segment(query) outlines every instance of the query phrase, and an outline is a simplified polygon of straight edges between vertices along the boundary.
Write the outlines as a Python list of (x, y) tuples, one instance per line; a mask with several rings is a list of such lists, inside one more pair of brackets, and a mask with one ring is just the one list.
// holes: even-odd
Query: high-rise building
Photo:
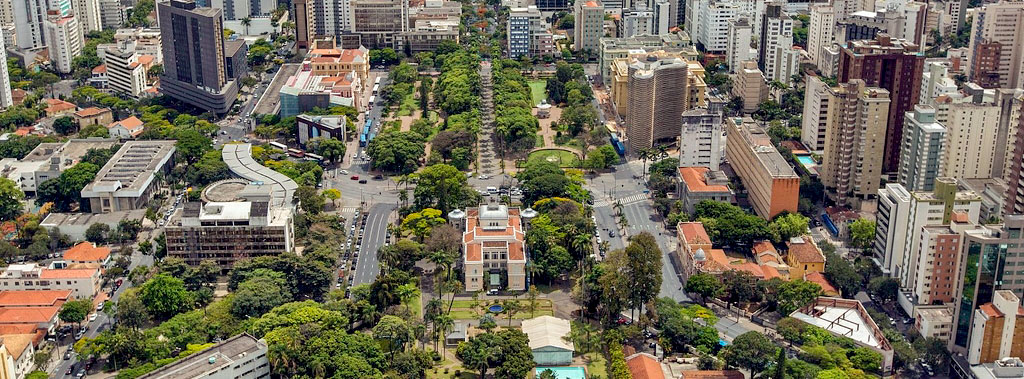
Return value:
[(108, 86), (111, 91), (133, 98), (139, 98), (148, 87), (147, 82), (147, 71), (144, 65), (139, 63), (138, 55), (135, 50), (134, 43), (126, 41), (106, 50), (105, 57), (105, 63), (107, 70)]
[(599, 0), (575, 1), (574, 33), (574, 37), (573, 41), (575, 50), (579, 52), (584, 52), (588, 51), (592, 54), (597, 54), (599, 47), (599, 40), (603, 35), (604, 9)]
[[(9, 73), (7, 65), (0, 65), (0, 109), (5, 109), (13, 105), (12, 93)], [(0, 39), (0, 62), (6, 62), (7, 58), (6, 47), (3, 43), (2, 39)]]
[(628, 94), (628, 112), (626, 119), (627, 152), (634, 154), (638, 151), (662, 144), (674, 144), (680, 133), (680, 115), (689, 108), (687, 83), (689, 71), (687, 62), (681, 58), (673, 57), (660, 58), (653, 55), (634, 61), (629, 65)]
[(810, 17), (807, 36), (807, 51), (813, 65), (820, 65), (821, 55), (821, 51), (823, 47), (828, 46), (835, 42), (834, 38), (834, 34), (836, 15), (835, 9), (832, 5), (824, 4), (810, 6)]
[(534, 57), (553, 54), (555, 50), (552, 34), (548, 30), (548, 26), (541, 12), (534, 5), (524, 8), (511, 8), (509, 12), (507, 26), (508, 51), (509, 57), (515, 59), (523, 55)]
[(727, 138), (726, 143), (726, 157), (733, 169), (740, 178), (748, 193), (750, 203), (758, 216), (769, 219), (785, 211), (792, 213), (797, 211), (800, 178), (774, 146), (766, 132), (750, 118), (728, 118), (726, 125)]
[(126, 11), (121, 5), (120, 0), (99, 0), (100, 18), (101, 18), (100, 22), (103, 29), (116, 29), (121, 27), (124, 23), (126, 19)]
[(828, 108), (830, 90), (827, 84), (818, 77), (813, 75), (806, 76), (806, 82), (804, 106), (802, 118), (801, 141), (807, 148), (813, 151), (823, 151), (826, 137)]
[(992, 177), (993, 164), (997, 157), (1005, 156), (1006, 151), (995, 151), (1000, 139), (999, 130), (1001, 107), (989, 101), (985, 101), (982, 94), (975, 96), (967, 96), (964, 101), (937, 105), (945, 114), (946, 137), (942, 176), (964, 179), (985, 178)]
[(1004, 290), (997, 290), (992, 297), (992, 301), (981, 305), (974, 311), (974, 321), (971, 328), (967, 362), (972, 365), (995, 362), (1008, 357), (1019, 357), (1024, 355), (1024, 332), (1024, 308), (1021, 307), (1020, 300), (1012, 291)]
[(84, 42), (78, 20), (74, 15), (69, 15), (63, 16), (55, 11), (51, 11), (44, 23), (44, 28), (50, 60), (54, 68), (61, 73), (68, 73), (72, 72), (72, 61), (74, 57), (81, 55)]
[(935, 109), (931, 107), (918, 105), (913, 112), (908, 112), (905, 117), (903, 142), (901, 152), (898, 182), (910, 191), (929, 191), (933, 189), (935, 177), (942, 176), (943, 168), (943, 146), (947, 129), (941, 124), (935, 121)]
[(718, 171), (721, 159), (722, 113), (721, 109), (696, 108), (682, 113), (682, 125), (680, 134), (679, 167), (706, 167), (713, 171)]
[(918, 52), (917, 46), (901, 40), (894, 40), (885, 34), (879, 34), (875, 40), (862, 40), (849, 42), (842, 50), (838, 72), (838, 81), (843, 84), (855, 79), (863, 80), (867, 86), (879, 87), (889, 92), (890, 101), (884, 147), (883, 172), (897, 172), (898, 162), (902, 140), (904, 113), (911, 110), (920, 98), (920, 81), (922, 76), (924, 56)]
[(315, 35), (322, 36), (333, 36), (340, 41), (342, 41), (342, 35), (351, 33), (354, 29), (352, 23), (351, 0), (313, 0), (314, 27)]
[(653, 0), (653, 16), (651, 34), (656, 35), (668, 34), (670, 28), (674, 27), (675, 25), (671, 23), (672, 19), (670, 11), (672, 6), (669, 0)]
[(792, 78), (781, 70), (781, 56), (783, 50), (791, 50), (793, 43), (793, 19), (786, 13), (782, 11), (782, 4), (767, 4), (766, 13), (762, 20), (760, 39), (758, 46), (758, 66), (765, 75), (767, 80), (776, 80), (788, 84)]
[(1001, 1), (975, 8), (975, 14), (973, 18), (969, 48), (971, 56), (968, 77), (973, 81), (986, 88), (1024, 88), (1024, 1)]
[(15, 27), (17, 47), (25, 49), (40, 47), (47, 45), (44, 35), (44, 21), (46, 20), (49, 7), (48, 1), (44, 0), (12, 0), (13, 17)]
[(74, 0), (74, 12), (79, 22), (83, 34), (92, 31), (102, 30), (103, 26), (102, 24), (101, 9), (99, 0)]
[(409, 0), (351, 0), (350, 7), (352, 22), (352, 31), (359, 35), (362, 45), (371, 48), (395, 48), (395, 42), (397, 35), (408, 30), (409, 8)]
[(294, 18), (295, 28), (295, 38), (297, 53), (301, 55), (305, 53), (309, 48), (312, 40), (315, 34), (314, 26), (315, 22), (313, 12), (314, 7), (313, 4), (314, 0), (293, 0), (292, 5), (292, 14)]
[(727, 63), (732, 73), (737, 73), (741, 70), (742, 62), (755, 59), (751, 46), (753, 29), (748, 18), (743, 17), (732, 20), (728, 23), (728, 42), (726, 54)]
[(926, 61), (922, 76), (919, 104), (934, 105), (935, 99), (941, 95), (956, 93), (958, 88), (955, 81), (950, 75), (950, 66), (948, 61), (943, 60), (941, 61)]
[(749, 61), (740, 62), (740, 67), (734, 80), (734, 84), (732, 88), (732, 96), (741, 98), (743, 103), (743, 112), (748, 113), (752, 113), (758, 109), (759, 104), (768, 98), (768, 88), (762, 72), (758, 69), (755, 61), (751, 60)]
[(863, 80), (854, 79), (830, 90), (827, 111), (826, 127), (820, 178), (836, 202), (843, 204), (856, 198), (864, 199), (875, 196), (879, 187), (882, 170), (882, 154), (890, 104), (890, 94), (887, 90), (876, 87), (869, 87)]
[(738, 17), (745, 15), (753, 18), (753, 25), (760, 25), (760, 15), (753, 14), (753, 2), (741, 0), (687, 0), (686, 22), (684, 24), (686, 30), (692, 38), (708, 52), (715, 53), (725, 52), (728, 44), (728, 22)]
[(649, 7), (641, 6), (622, 10), (622, 26), (619, 31), (619, 37), (628, 38), (641, 35), (651, 35), (654, 19), (654, 13)]
[(630, 85), (633, 75), (633, 67), (644, 62), (649, 59), (667, 61), (678, 59), (685, 61), (688, 70), (686, 82), (684, 83), (686, 92), (685, 109), (704, 106), (707, 88), (704, 79), (704, 68), (695, 60), (690, 60), (685, 54), (678, 52), (671, 52), (663, 50), (653, 50), (649, 51), (639, 50), (620, 58), (614, 59), (612, 63), (610, 93), (611, 99), (620, 118), (628, 119), (630, 110)]
[(193, 0), (172, 0), (156, 4), (163, 43), (164, 71), (160, 81), (160, 92), (202, 109), (221, 114), (228, 112), (237, 95), (238, 89), (237, 81), (230, 79), (227, 74), (221, 10), (214, 8), (199, 8)]
[(546, 12), (565, 11), (569, 9), (568, 4), (568, 0), (535, 0), (536, 5), (539, 10)]
[[(182, 212), (171, 219), (165, 229), (168, 256), (180, 258), (190, 265), (197, 265), (206, 260), (214, 261), (223, 271), (229, 270), (237, 261), (264, 256), (273, 256), (292, 251), (294, 247), (294, 234), (292, 222), (292, 212), (290, 207), (271, 207), (267, 201), (251, 201), (209, 202), (208, 203), (190, 202), (185, 203)], [(250, 192), (256, 192), (260, 189), (254, 189)], [(251, 191), (247, 188), (242, 192)]]
[(1019, 94), (1011, 100), (1006, 101), (1006, 105), (1011, 111), (1005, 113), (1007, 123), (1016, 127), (1009, 133), (1009, 137), (1014, 143), (1008, 145), (1004, 166), (1003, 180), (1007, 183), (1007, 190), (1004, 205), (1004, 213), (1024, 214), (1024, 142), (1024, 98), (1024, 94)]

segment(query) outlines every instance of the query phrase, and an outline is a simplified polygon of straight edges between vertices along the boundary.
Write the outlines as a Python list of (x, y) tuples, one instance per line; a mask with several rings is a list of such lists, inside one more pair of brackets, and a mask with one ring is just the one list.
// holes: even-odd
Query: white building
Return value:
[(782, 11), (782, 6), (777, 4), (768, 4), (767, 11), (762, 23), (762, 32), (759, 45), (758, 58), (759, 67), (768, 81), (776, 80), (786, 84), (791, 83), (790, 72), (783, 70), (783, 59), (790, 59), (793, 41), (793, 21), (789, 14)]
[(588, 51), (593, 54), (597, 54), (599, 50), (599, 41), (603, 36), (604, 9), (599, 0), (590, 0), (586, 1), (580, 0), (575, 3), (573, 39), (575, 50), (581, 52)]
[(720, 110), (709, 110), (704, 107), (682, 112), (682, 123), (680, 139), (679, 167), (707, 167), (714, 171), (719, 170), (719, 165), (722, 158), (722, 147), (721, 143), (722, 129), (722, 115)]
[(139, 56), (136, 52), (134, 42), (125, 41), (106, 50), (105, 59), (107, 70), (107, 77), (109, 89), (114, 92), (137, 99), (150, 87), (147, 84), (147, 68), (139, 62)]
[(82, 34), (79, 23), (76, 17), (72, 15), (67, 16), (53, 15), (49, 15), (44, 23), (44, 27), (49, 56), (51, 63), (56, 70), (61, 73), (68, 73), (72, 72), (72, 62), (73, 58), (82, 54), (83, 40)]
[(738, 73), (741, 68), (741, 62), (753, 60), (755, 53), (751, 46), (753, 31), (753, 27), (748, 18), (743, 17), (732, 20), (728, 23), (728, 42), (726, 54), (727, 62), (731, 73)]
[(671, 11), (673, 7), (669, 0), (654, 0), (653, 9), (653, 16), (651, 34), (656, 35), (663, 35), (668, 33), (670, 28), (675, 26), (677, 26), (671, 23), (674, 17), (672, 17)]
[(643, 35), (653, 34), (652, 30), (654, 18), (654, 13), (649, 8), (643, 7), (638, 7), (622, 11), (623, 28), (620, 37), (627, 38)]
[(553, 39), (543, 15), (535, 5), (524, 8), (511, 8), (508, 15), (507, 32), (509, 57), (515, 59), (522, 55), (535, 56), (552, 55), (555, 51)]
[(16, 36), (15, 40), (18, 48), (28, 49), (45, 46), (45, 42), (43, 21), (46, 17), (48, 8), (48, 1), (44, 0), (11, 0), (13, 3), (13, 14)]
[(162, 49), (162, 39), (158, 28), (126, 28), (117, 30), (114, 35), (115, 43), (134, 42), (134, 52), (139, 56), (148, 55), (154, 57), (154, 64), (159, 64), (163, 62)]
[(120, 0), (99, 0), (101, 24), (104, 29), (112, 29), (121, 27), (124, 23), (126, 19), (126, 12), (124, 8), (120, 6)]
[(0, 271), (0, 286), (7, 290), (72, 290), (72, 296), (78, 299), (93, 299), (100, 289), (101, 273), (98, 268), (68, 269), (50, 269), (34, 264), (13, 264)]
[(940, 61), (926, 61), (922, 76), (919, 104), (934, 105), (934, 101), (938, 96), (946, 94), (953, 94), (957, 92), (957, 86), (955, 80), (949, 75), (950, 65), (948, 61), (944, 60)]
[(345, 33), (349, 33), (354, 30), (352, 23), (351, 0), (322, 0), (315, 2), (314, 10), (314, 14), (318, 16), (322, 14), (322, 30), (320, 30), (321, 23), (318, 19), (316, 23), (317, 28), (316, 35), (338, 36)]
[(801, 141), (806, 147), (812, 151), (823, 151), (826, 137), (827, 119), (828, 106), (830, 97), (829, 92), (828, 85), (816, 76), (808, 75), (806, 79), (806, 84), (801, 133)]
[(253, 379), (270, 377), (270, 368), (267, 355), (268, 347), (265, 341), (243, 333), (201, 351), (195, 353), (141, 376), (140, 379), (166, 379), (189, 378), (232, 379)]
[(935, 121), (935, 109), (929, 106), (917, 105), (914, 110), (905, 114), (903, 133), (903, 140), (901, 146), (898, 177), (898, 182), (910, 191), (928, 191), (933, 189), (935, 178), (942, 174), (942, 158), (946, 129), (943, 125)]
[(74, 9), (77, 20), (78, 19), (82, 33), (84, 34), (88, 32), (102, 30), (102, 25), (101, 6), (99, 0), (74, 0)]
[(939, 104), (940, 112), (945, 111), (944, 124), (947, 128), (944, 159), (942, 176), (965, 179), (982, 178), (992, 177), (993, 165), (997, 156), (1003, 157), (1007, 153), (1003, 151), (997, 152), (1000, 134), (999, 130), (1001, 108), (995, 104), (973, 96), (968, 102), (945, 104)]
[[(0, 67), (0, 109), (5, 109), (13, 105), (13, 100), (9, 72), (6, 64), (2, 64)], [(0, 39), (0, 62), (7, 62), (6, 46), (3, 39)]]
[(822, 48), (826, 46), (830, 46), (834, 41), (835, 19), (836, 15), (835, 10), (832, 5), (822, 4), (810, 6), (810, 17), (807, 38), (807, 52), (813, 65), (820, 65)]
[(694, 41), (703, 46), (706, 51), (714, 53), (726, 52), (728, 45), (728, 22), (740, 16), (752, 17), (755, 28), (754, 35), (758, 36), (759, 24), (761, 15), (754, 11), (755, 5), (748, 1), (742, 0), (687, 0), (685, 28)]

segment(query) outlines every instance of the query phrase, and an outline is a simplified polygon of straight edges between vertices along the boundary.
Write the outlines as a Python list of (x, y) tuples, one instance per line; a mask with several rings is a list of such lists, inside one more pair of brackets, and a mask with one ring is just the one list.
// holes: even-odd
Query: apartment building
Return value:
[[(114, 44), (119, 44), (127, 42), (133, 42), (134, 50), (138, 56), (153, 56), (153, 62), (158, 64), (163, 63), (161, 30), (157, 28), (143, 28), (123, 28), (117, 29), (114, 35)], [(101, 52), (97, 51), (98, 55)]]
[(945, 112), (947, 120), (944, 124), (947, 128), (942, 176), (967, 179), (992, 177), (992, 167), (997, 157), (1005, 156), (1005, 151), (996, 151), (1000, 136), (999, 129), (1001, 108), (994, 103), (986, 102), (979, 96), (972, 96), (964, 102), (945, 102), (939, 105)]
[(73, 0), (73, 8), (75, 15), (79, 22), (83, 35), (91, 31), (97, 31), (102, 30), (101, 4), (100, 4), (99, 0)]
[(705, 106), (707, 86), (704, 81), (705, 71), (697, 60), (690, 59), (683, 52), (674, 52), (663, 50), (650, 50), (646, 51), (640, 50), (620, 58), (616, 58), (612, 63), (610, 90), (610, 95), (619, 117), (628, 118), (630, 111), (630, 103), (632, 99), (630, 93), (631, 83), (635, 83), (633, 75), (638, 72), (636, 67), (644, 67), (653, 65), (649, 62), (682, 60), (686, 64), (687, 74), (685, 82), (681, 83), (685, 90), (685, 98), (681, 99), (684, 109), (690, 109)]
[(949, 225), (929, 225), (921, 227), (918, 237), (919, 261), (918, 268), (915, 273), (915, 287), (911, 289), (913, 303), (923, 305), (952, 303), (956, 295), (956, 286), (957, 274), (960, 257), (960, 237), (959, 230), (970, 225), (967, 214), (954, 212)]
[(916, 313), (913, 317), (915, 321), (914, 328), (920, 333), (923, 338), (936, 338), (948, 344), (951, 337), (953, 321), (952, 304), (929, 307), (922, 306), (917, 308)]
[(612, 68), (614, 60), (652, 51), (664, 51), (678, 54), (691, 62), (697, 62), (698, 53), (689, 36), (685, 31), (656, 36), (638, 36), (630, 38), (601, 38), (599, 42), (599, 50), (598, 63), (602, 80), (605, 86), (610, 86), (613, 77)]
[(971, 55), (968, 75), (969, 79), (985, 88), (1024, 88), (1024, 2), (1016, 1), (1000, 1), (975, 8), (971, 26), (969, 49)]
[(842, 48), (838, 73), (838, 81), (844, 84), (856, 79), (864, 80), (866, 86), (887, 90), (890, 98), (884, 148), (883, 164), (882, 171), (888, 173), (897, 171), (903, 130), (904, 114), (909, 111), (918, 103), (920, 95), (920, 84), (923, 68), (924, 56), (918, 53), (918, 47), (906, 41), (893, 39), (888, 34), (878, 34), (874, 40), (860, 40), (849, 42)]
[(387, 48), (401, 48), (395, 45), (397, 35), (409, 29), (409, 0), (350, 0), (350, 6), (352, 21), (352, 32), (358, 34), (362, 45), (372, 49)]
[(123, 25), (127, 17), (126, 10), (120, 4), (120, 0), (99, 0), (101, 23), (104, 29), (108, 29), (117, 28)]
[(291, 6), (291, 11), (295, 21), (295, 31), (296, 53), (301, 55), (307, 52), (315, 34), (314, 4), (315, 0), (293, 0)]
[(806, 78), (804, 106), (801, 122), (801, 141), (806, 147), (812, 151), (823, 151), (826, 137), (828, 108), (831, 90), (827, 84), (817, 76), (809, 74)]
[(96, 175), (94, 180), (82, 189), (81, 194), (83, 202), (87, 200), (92, 213), (106, 213), (114, 211), (141, 209), (148, 207), (150, 200), (157, 189), (155, 176), (159, 171), (166, 175), (173, 166), (173, 157), (176, 150), (174, 140), (151, 140), (147, 141), (128, 141), (112, 156)]
[(651, 35), (654, 27), (654, 13), (649, 7), (643, 6), (637, 6), (629, 9), (623, 9), (621, 16), (621, 25), (618, 29), (618, 36), (626, 38), (642, 35)]
[[(7, 65), (0, 65), (0, 109), (5, 109), (13, 105), (14, 105), (9, 73)], [(0, 38), (0, 59), (5, 62), (7, 61), (6, 45), (2, 38)]]
[(588, 1), (576, 1), (574, 7), (574, 27), (573, 34), (574, 47), (577, 52), (583, 52), (588, 51), (593, 54), (597, 54), (599, 47), (599, 40), (603, 37), (604, 9), (600, 1), (596, 0), (590, 0)]
[(759, 67), (768, 81), (775, 80), (788, 84), (792, 82), (791, 76), (793, 72), (783, 70), (784, 52), (792, 50), (793, 44), (793, 20), (790, 15), (782, 11), (782, 4), (767, 4), (766, 13), (762, 20), (760, 39), (758, 46), (758, 61)]
[(534, 6), (523, 8), (510, 8), (507, 27), (508, 51), (509, 57), (515, 59), (523, 55), (534, 57), (554, 54), (556, 50), (553, 41), (553, 37), (549, 30), (549, 26), (538, 8)]
[(719, 170), (719, 164), (722, 159), (721, 153), (722, 149), (721, 143), (722, 131), (722, 109), (697, 108), (683, 112), (681, 116), (682, 120), (679, 142), (679, 166), (684, 167), (707, 167), (714, 171)]
[(341, 141), (346, 141), (345, 132), (347, 120), (344, 115), (336, 116), (314, 116), (302, 114), (295, 117), (298, 130), (298, 143), (309, 148), (309, 141), (315, 138), (335, 139)]
[(970, 332), (971, 337), (967, 357), (968, 363), (974, 365), (997, 362), (1007, 357), (1019, 357), (1024, 355), (1024, 332), (1024, 308), (1021, 307), (1020, 300), (1012, 291), (1004, 290), (997, 290), (992, 297), (992, 301), (981, 305), (974, 311), (974, 320)]
[[(271, 207), (267, 200), (257, 201), (210, 202), (204, 203), (192, 202), (185, 203), (179, 219), (172, 218), (166, 228), (167, 256), (181, 258), (189, 265), (197, 265), (206, 260), (214, 261), (223, 271), (229, 271), (237, 261), (264, 256), (273, 256), (294, 250), (294, 235), (292, 221), (292, 210), (288, 207)], [(257, 200), (251, 193), (257, 193), (261, 190), (246, 188), (241, 192), (244, 196)], [(269, 194), (262, 195), (269, 199)]]
[(164, 59), (164, 71), (160, 79), (160, 90), (163, 94), (205, 110), (220, 114), (227, 113), (237, 96), (238, 84), (236, 80), (230, 79), (226, 65), (222, 10), (215, 8), (199, 7), (194, 0), (171, 0), (157, 4), (158, 18), (164, 21), (160, 23), (161, 39), (167, 42), (162, 44), (162, 52)]
[(509, 208), (503, 204), (489, 203), (467, 211), (455, 210), (449, 213), (449, 221), (457, 228), (464, 230), (462, 263), (464, 275), (464, 287), (466, 292), (494, 289), (505, 289), (513, 291), (526, 291), (526, 261), (523, 224), (537, 214), (530, 209)]
[(6, 267), (0, 273), (0, 288), (7, 290), (70, 290), (73, 297), (79, 299), (92, 299), (100, 291), (101, 279), (101, 270), (96, 268), (86, 269), (50, 269), (34, 264), (14, 264)]
[(822, 59), (821, 55), (823, 47), (830, 46), (835, 42), (834, 33), (836, 22), (836, 12), (834, 6), (827, 4), (815, 4), (810, 7), (810, 17), (807, 36), (807, 51), (812, 64), (817, 66), (822, 63)]
[[(12, 17), (14, 25), (15, 36), (10, 47), (12, 50), (16, 46), (20, 49), (33, 49), (46, 46), (49, 42), (44, 31), (44, 24), (48, 14), (49, 6), (49, 2), (45, 0), (24, 0), (12, 1)], [(70, 7), (70, 2), (65, 3)], [(70, 8), (68, 8), (69, 13), (66, 15), (70, 15)]]
[(748, 18), (742, 17), (728, 21), (728, 44), (726, 54), (726, 60), (731, 73), (737, 74), (742, 68), (742, 62), (756, 59), (755, 58), (751, 45), (753, 33), (753, 27)]
[(235, 336), (162, 367), (139, 377), (143, 379), (166, 379), (206, 377), (219, 379), (223, 378), (256, 379), (269, 377), (271, 370), (267, 356), (268, 346), (264, 340), (256, 338), (246, 333)]
[(83, 36), (78, 19), (72, 15), (62, 15), (57, 11), (50, 11), (43, 23), (45, 37), (47, 42), (49, 57), (54, 69), (61, 73), (70, 73), (72, 70), (72, 62), (73, 58), (81, 54), (84, 43)]
[[(722, 53), (726, 51), (728, 46), (728, 22), (742, 15), (752, 15), (752, 3), (740, 0), (687, 0), (685, 28), (691, 37), (709, 53)], [(760, 16), (754, 20), (754, 25), (760, 25)]]
[(864, 81), (855, 79), (830, 90), (827, 109), (825, 137), (820, 175), (829, 195), (839, 204), (854, 204), (861, 200), (874, 197), (881, 181), (884, 143), (890, 106), (890, 93), (884, 89), (876, 87), (868, 87)]
[(653, 54), (641, 59), (634, 60), (629, 64), (628, 97), (628, 113), (626, 117), (626, 146), (629, 153), (634, 154), (638, 151), (662, 144), (675, 144), (680, 132), (680, 115), (692, 106), (688, 103), (688, 87), (689, 66), (686, 60), (676, 57), (660, 57)]
[(959, 90), (955, 80), (950, 76), (950, 63), (945, 59), (940, 61), (926, 61), (922, 76), (920, 95), (919, 103), (925, 105), (935, 105), (935, 99), (942, 95), (954, 94)]
[(136, 99), (141, 98), (145, 91), (149, 89), (147, 75), (147, 68), (139, 62), (139, 56), (136, 52), (134, 42), (127, 41), (115, 47), (106, 50), (105, 59), (105, 63), (107, 70), (107, 76), (108, 86), (111, 91), (129, 97)]
[(796, 212), (797, 208), (800, 178), (774, 146), (765, 131), (752, 118), (727, 118), (726, 132), (729, 137), (726, 142), (726, 157), (733, 169), (740, 178), (747, 192), (751, 205), (759, 217), (770, 219), (783, 211)]
[(910, 191), (931, 191), (934, 187), (934, 181), (936, 177), (943, 176), (943, 158), (946, 129), (943, 125), (935, 121), (935, 108), (917, 105), (913, 111), (906, 114), (904, 135), (900, 159), (900, 168), (898, 176), (898, 182)]
[(733, 96), (742, 99), (744, 113), (751, 113), (757, 110), (759, 105), (768, 98), (768, 88), (763, 74), (757, 66), (757, 62), (752, 60), (741, 62), (736, 74), (731, 92)]
[(1007, 154), (1003, 164), (1003, 180), (1007, 185), (1007, 190), (1005, 196), (1004, 213), (1024, 213), (1024, 126), (1024, 94), (1020, 94), (1007, 101), (1003, 102), (1008, 111), (1003, 112), (1007, 124), (1014, 126), (1014, 132), (1009, 133), (1007, 149)]

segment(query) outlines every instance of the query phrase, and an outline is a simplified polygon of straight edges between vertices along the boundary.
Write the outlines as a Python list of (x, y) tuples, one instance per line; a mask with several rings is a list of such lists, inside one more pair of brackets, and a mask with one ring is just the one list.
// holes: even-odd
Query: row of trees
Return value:
[(494, 123), (500, 149), (514, 151), (528, 151), (536, 145), (536, 134), (539, 129), (539, 123), (537, 119), (532, 113), (532, 97), (530, 88), (526, 79), (522, 76), (518, 62), (511, 60), (498, 60), (493, 63), (493, 78), (494, 108), (496, 112)]

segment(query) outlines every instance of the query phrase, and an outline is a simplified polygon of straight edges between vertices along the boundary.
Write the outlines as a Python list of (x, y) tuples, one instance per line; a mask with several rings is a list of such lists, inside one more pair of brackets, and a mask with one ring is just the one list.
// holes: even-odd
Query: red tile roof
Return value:
[(52, 321), (61, 307), (53, 306), (51, 307), (14, 307), (0, 308), (0, 323), (6, 324), (45, 323)]
[(698, 222), (682, 222), (677, 225), (677, 231), (681, 233), (688, 244), (710, 244), (711, 240), (702, 223)]
[(120, 125), (129, 131), (132, 131), (139, 128), (143, 127), (143, 122), (135, 116), (131, 116), (131, 117), (121, 120), (115, 122), (108, 125), (108, 128), (112, 128)]
[(11, 291), (0, 291), (0, 307), (17, 307), (40, 306), (59, 306), (65, 301), (71, 298), (72, 290), (13, 290)]
[(96, 274), (99, 269), (42, 269), (40, 275), (40, 279), (74, 279), (89, 278)]
[(956, 212), (952, 212), (951, 216), (951, 220), (958, 223), (965, 223), (969, 222), (969, 216), (966, 212), (958, 211)]
[(4, 324), (0, 325), (0, 335), (17, 334), (31, 334), (37, 331), (39, 325), (35, 323), (25, 323), (23, 324)]
[(812, 273), (805, 274), (803, 279), (809, 282), (817, 284), (821, 287), (825, 295), (827, 296), (831, 294), (834, 295), (838, 295), (839, 291), (826, 279), (822, 273), (818, 272), (810, 272)]
[(744, 376), (742, 372), (734, 370), (691, 370), (689, 371), (682, 371), (681, 379), (744, 379)]
[(524, 250), (521, 242), (514, 242), (509, 245), (509, 251), (508, 260), (525, 260)]
[(93, 68), (92, 73), (95, 74), (105, 73), (107, 72), (107, 68), (105, 64), (100, 64), (102, 65), (96, 66), (97, 67)]
[(764, 274), (764, 279), (766, 280), (774, 278), (780, 278), (782, 277), (778, 270), (771, 266), (767, 265), (761, 265), (760, 268)]
[(152, 63), (155, 58), (151, 55), (140, 55), (137, 60), (140, 64), (144, 65), (148, 65)]
[(466, 248), (466, 261), (478, 262), (482, 261), (482, 252), (480, 244), (469, 244)]
[(793, 243), (793, 241), (787, 241), (787, 245), (789, 250), (788, 254), (794, 258), (797, 262), (806, 263), (824, 263), (825, 261), (823, 254), (814, 243), (809, 240), (809, 237), (803, 237), (803, 242), (799, 243)]
[(998, 310), (992, 303), (987, 303), (980, 306), (979, 309), (984, 313), (991, 318), (992, 317), (1004, 317), (1003, 313)]
[(44, 100), (48, 106), (45, 110), (49, 113), (59, 112), (76, 109), (76, 106), (74, 104), (57, 99), (44, 99)]
[(679, 167), (678, 170), (681, 177), (690, 192), (729, 192), (729, 187), (722, 185), (708, 185), (705, 178), (709, 168), (703, 167)]
[(18, 360), (33, 341), (35, 337), (34, 332), (29, 334), (12, 334), (0, 336), (2, 339), (4, 345), (12, 357), (16, 360)]
[(106, 108), (89, 107), (91, 108), (86, 108), (75, 112), (75, 115), (79, 117), (89, 117), (102, 114), (111, 112), (111, 109)]
[(26, 136), (32, 133), (33, 129), (32, 127), (20, 127), (15, 130), (14, 134), (18, 136)]
[(65, 252), (63, 256), (66, 260), (78, 262), (104, 262), (110, 255), (112, 250), (108, 247), (98, 247), (90, 242), (81, 242)]
[(639, 353), (631, 356), (627, 359), (627, 364), (633, 379), (665, 379), (665, 377), (660, 364), (653, 356), (643, 353)]

